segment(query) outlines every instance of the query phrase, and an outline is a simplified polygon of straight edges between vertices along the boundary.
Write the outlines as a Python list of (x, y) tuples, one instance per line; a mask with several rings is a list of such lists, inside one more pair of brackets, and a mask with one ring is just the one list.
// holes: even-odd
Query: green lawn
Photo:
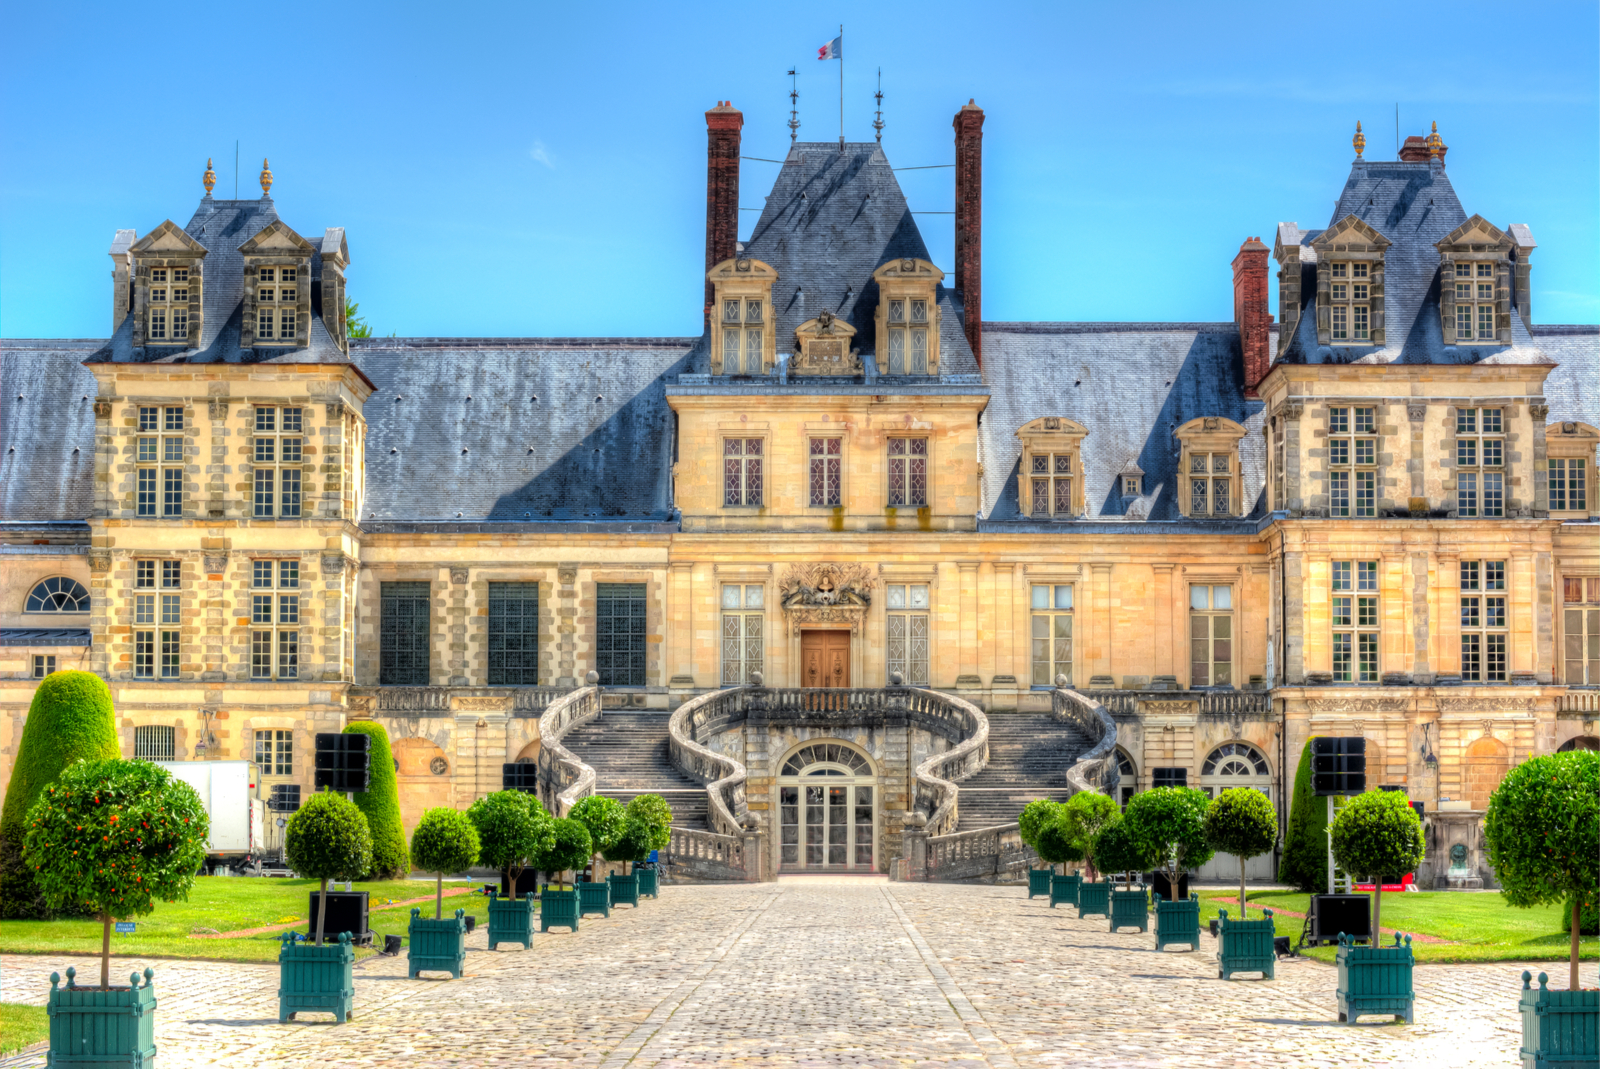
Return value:
[[(136, 919), (136, 933), (111, 936), (114, 958), (194, 958), (258, 962), (276, 960), (281, 932), (225, 939), (193, 939), (191, 933), (208, 930), (227, 932), (299, 920), (298, 929), (305, 932), (309, 893), (319, 887), (318, 881), (302, 879), (199, 877), (187, 902), (160, 904), (152, 914)], [(9, 921), (0, 927), (0, 953), (71, 954), (99, 955), (102, 926), (91, 920)], [(369, 891), (369, 924), (381, 949), (383, 934), (405, 935), (410, 909), (382, 909), (384, 903), (433, 895), (433, 880), (405, 880), (356, 884), (354, 889)], [(486, 923), (486, 901), (480, 893), (444, 899), (448, 910), (463, 907)], [(446, 890), (480, 884), (446, 883)], [(432, 903), (418, 904), (431, 917)], [(375, 951), (357, 951), (362, 958)]]
[(48, 1018), (44, 1007), (6, 1003), (0, 1003), (0, 1055), (10, 1054), (22, 1048), (46, 1040), (49, 1033)]
[[(1383, 894), (1381, 925), (1411, 934), (1419, 933), (1450, 941), (1444, 944), (1412, 942), (1417, 961), (1434, 962), (1511, 960), (1520, 961), (1567, 960), (1570, 936), (1561, 930), (1561, 905), (1522, 909), (1511, 908), (1498, 893), (1420, 892)], [(1295, 892), (1249, 892), (1250, 914), (1259, 920), (1261, 907), (1304, 913), (1309, 909), (1309, 896)], [(1200, 892), (1202, 926), (1226, 907), (1231, 917), (1238, 917), (1237, 906), (1216, 900), (1237, 895), (1236, 891), (1208, 890)], [(1298, 942), (1304, 919), (1274, 914), (1276, 934), (1290, 936)], [(1600, 959), (1600, 938), (1591, 936), (1580, 939), (1580, 958)], [(1335, 948), (1307, 948), (1304, 955), (1332, 962)]]

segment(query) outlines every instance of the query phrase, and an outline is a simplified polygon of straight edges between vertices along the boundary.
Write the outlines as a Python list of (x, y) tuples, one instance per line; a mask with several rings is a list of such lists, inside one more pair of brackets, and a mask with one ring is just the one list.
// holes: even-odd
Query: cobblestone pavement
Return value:
[[(1416, 1025), (1402, 1028), (1371, 1018), (1352, 1028), (1336, 1024), (1333, 968), (1303, 959), (1282, 961), (1275, 982), (1216, 980), (1213, 940), (1205, 934), (1200, 953), (1154, 952), (1151, 934), (1108, 934), (1104, 918), (1077, 919), (1069, 907), (1050, 908), (1018, 887), (899, 884), (845, 879), (756, 885), (668, 886), (660, 899), (584, 921), (576, 937), (561, 930), (536, 937), (533, 951), (488, 952), (481, 929), (473, 935), (463, 980), (407, 979), (405, 958), (371, 958), (356, 967), (356, 1017), (340, 1028), (325, 1014), (279, 1026), (276, 1013), (276, 966), (154, 960), (159, 1061), (166, 1066), (462, 1066), (670, 1067), (724, 1063), (781, 1066), (1351, 1066), (1514, 1065), (1520, 1032), (1515, 1006), (1522, 964), (1418, 966)], [(5, 955), (0, 961), (0, 998), (43, 1003), (51, 970), (97, 975), (96, 960)], [(43, 1066), (42, 1053), (4, 1064)], [(119, 958), (112, 971), (125, 977), (135, 962)]]

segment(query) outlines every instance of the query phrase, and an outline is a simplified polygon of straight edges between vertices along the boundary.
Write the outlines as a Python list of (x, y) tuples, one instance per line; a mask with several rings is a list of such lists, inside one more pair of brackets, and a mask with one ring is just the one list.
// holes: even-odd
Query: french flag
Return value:
[(818, 49), (818, 60), (842, 59), (842, 35), (833, 39)]

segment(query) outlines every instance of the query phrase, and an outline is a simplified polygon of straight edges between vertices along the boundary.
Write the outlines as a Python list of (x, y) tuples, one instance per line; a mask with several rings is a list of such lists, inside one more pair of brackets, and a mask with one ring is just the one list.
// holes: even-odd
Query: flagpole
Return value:
[(840, 49), (839, 59), (840, 65), (840, 142), (841, 152), (843, 152), (845, 143), (843, 124), (844, 111), (843, 106), (843, 89), (844, 85), (843, 70), (843, 54), (842, 41), (843, 27), (840, 23), (839, 41)]

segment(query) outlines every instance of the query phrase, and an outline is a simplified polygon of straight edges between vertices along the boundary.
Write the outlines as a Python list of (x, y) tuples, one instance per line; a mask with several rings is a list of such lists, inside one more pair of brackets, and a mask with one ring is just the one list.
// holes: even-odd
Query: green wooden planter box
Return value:
[(1115, 932), (1124, 927), (1136, 927), (1142, 932), (1148, 931), (1148, 888), (1142, 884), (1132, 889), (1112, 889), (1110, 899), (1109, 932)]
[(579, 912), (582, 916), (597, 912), (608, 918), (611, 906), (611, 888), (607, 881), (579, 883), (576, 885), (579, 898)]
[(279, 1023), (286, 1023), (302, 1012), (325, 1012), (334, 1014), (336, 1022), (342, 1024), (353, 1014), (353, 965), (355, 956), (349, 933), (341, 932), (336, 943), (327, 941), (320, 947), (310, 942), (295, 942), (294, 933), (284, 931), (280, 951)]
[(1028, 896), (1030, 900), (1034, 897), (1043, 895), (1047, 896), (1051, 894), (1052, 879), (1054, 875), (1053, 868), (1037, 869), (1030, 868), (1028, 872)]
[(1530, 986), (1531, 974), (1525, 970), (1522, 975), (1524, 985), (1519, 1004), (1522, 1024), (1521, 1066), (1525, 1069), (1591, 1069), (1600, 1062), (1600, 990), (1552, 991), (1547, 989), (1548, 975), (1539, 973), (1537, 991)]
[(1082, 883), (1082, 875), (1051, 875), (1049, 882), (1048, 890), (1050, 907), (1054, 908), (1058, 903), (1064, 903), (1076, 906), (1079, 904), (1079, 889)]
[(47, 1007), (49, 1026), (48, 1065), (93, 1069), (144, 1069), (155, 1066), (154, 1015), (158, 1003), (152, 988), (153, 969), (145, 968), (141, 987), (137, 971), (130, 975), (130, 987), (113, 987), (109, 991), (75, 986), (76, 969), (68, 967), (66, 988), (59, 987), (61, 974), (52, 972)]
[(1109, 897), (1112, 884), (1105, 881), (1083, 881), (1078, 885), (1077, 905), (1079, 918), (1096, 915), (1110, 917)]
[(546, 884), (541, 893), (540, 909), (541, 931), (546, 933), (551, 926), (566, 927), (575, 933), (579, 930), (579, 895), (577, 890), (553, 890)]
[(607, 880), (610, 890), (611, 901), (613, 905), (629, 904), (635, 908), (639, 906), (639, 885), (636, 872), (628, 875), (613, 874), (609, 876)]
[(487, 947), (493, 951), (500, 942), (521, 943), (525, 950), (531, 948), (536, 912), (533, 892), (528, 892), (521, 898), (512, 897), (501, 900), (491, 888), (488, 905)]
[(636, 870), (639, 882), (639, 893), (641, 897), (647, 896), (653, 899), (658, 898), (659, 880), (659, 872), (652, 868)]
[(1275, 931), (1271, 909), (1266, 909), (1262, 920), (1230, 920), (1226, 910), (1219, 910), (1219, 944), (1218, 955), (1219, 979), (1229, 979), (1236, 972), (1262, 972), (1264, 979), (1275, 979), (1276, 954), (1274, 945)]
[(464, 969), (466, 932), (465, 910), (458, 908), (454, 916), (439, 919), (423, 918), (419, 908), (413, 906), (409, 927), (409, 977), (416, 978), (421, 971), (447, 971), (459, 980)]
[(1338, 975), (1336, 994), (1339, 1020), (1351, 1025), (1362, 1015), (1385, 1015), (1403, 1019), (1406, 1024), (1413, 1023), (1414, 990), (1412, 981), (1414, 962), (1410, 936), (1405, 936), (1401, 946), (1401, 934), (1397, 932), (1393, 946), (1356, 946), (1341, 933), (1336, 958)]
[(1191, 894), (1187, 900), (1167, 901), (1159, 895), (1154, 895), (1156, 920), (1156, 948), (1159, 952), (1168, 944), (1185, 944), (1197, 952), (1200, 946), (1199, 898), (1197, 894)]

